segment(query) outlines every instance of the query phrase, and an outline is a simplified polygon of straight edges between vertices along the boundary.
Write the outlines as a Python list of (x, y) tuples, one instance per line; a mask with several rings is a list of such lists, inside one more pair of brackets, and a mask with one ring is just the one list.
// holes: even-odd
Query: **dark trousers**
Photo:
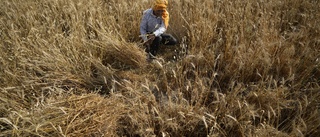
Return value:
[(156, 55), (159, 49), (159, 47), (161, 44), (166, 45), (174, 45), (178, 43), (176, 39), (170, 34), (161, 34), (160, 36), (156, 37), (155, 38), (150, 46), (150, 51), (149, 51), (153, 56), (157, 56)]

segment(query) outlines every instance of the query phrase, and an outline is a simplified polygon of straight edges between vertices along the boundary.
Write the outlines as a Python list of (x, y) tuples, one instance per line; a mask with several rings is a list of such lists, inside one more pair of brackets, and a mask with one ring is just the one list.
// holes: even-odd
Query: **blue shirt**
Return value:
[(147, 37), (146, 34), (148, 33), (152, 33), (156, 36), (160, 36), (162, 34), (166, 31), (166, 28), (164, 23), (162, 19), (162, 17), (158, 17), (153, 14), (153, 12), (152, 8), (143, 11), (143, 16), (140, 25), (140, 32), (141, 36), (144, 41), (147, 41)]

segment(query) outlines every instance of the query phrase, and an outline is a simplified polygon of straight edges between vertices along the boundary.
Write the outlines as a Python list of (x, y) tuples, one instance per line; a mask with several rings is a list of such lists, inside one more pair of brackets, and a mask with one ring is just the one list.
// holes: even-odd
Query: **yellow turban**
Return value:
[(153, 8), (153, 10), (166, 10), (168, 4), (167, 0), (155, 0)]
[(166, 27), (167, 28), (169, 24), (169, 14), (166, 9), (168, 4), (168, 1), (166, 0), (155, 0), (154, 5), (152, 9), (155, 10), (164, 10), (163, 15), (162, 13), (162, 18)]

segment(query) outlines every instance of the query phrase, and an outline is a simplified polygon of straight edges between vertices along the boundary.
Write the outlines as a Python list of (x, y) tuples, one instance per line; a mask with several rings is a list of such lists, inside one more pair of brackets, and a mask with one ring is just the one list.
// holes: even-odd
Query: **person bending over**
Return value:
[(146, 46), (146, 52), (147, 52), (149, 56), (147, 56), (153, 58), (156, 56), (159, 49), (160, 44), (169, 45), (174, 45), (178, 43), (176, 39), (170, 34), (165, 33), (168, 27), (169, 23), (169, 14), (167, 10), (167, 6), (168, 4), (167, 0), (155, 0), (153, 7), (143, 11), (143, 14), (142, 19), (140, 25), (140, 33), (142, 38), (144, 42), (144, 46)]

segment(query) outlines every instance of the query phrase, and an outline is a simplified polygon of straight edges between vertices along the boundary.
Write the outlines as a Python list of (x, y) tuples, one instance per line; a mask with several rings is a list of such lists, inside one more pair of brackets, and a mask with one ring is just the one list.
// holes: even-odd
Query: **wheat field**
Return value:
[(178, 137), (182, 136), (237, 137), (267, 137), (271, 136), (284, 137), (316, 137), (320, 135), (320, 2), (316, 0), (194, 0), (169, 0), (170, 25), (167, 31), (179, 40), (179, 44), (174, 46), (161, 46), (157, 60), (147, 62), (142, 41), (139, 35), (139, 25), (143, 10), (152, 7), (153, 0), (124, 1), (110, 0), (0, 0), (0, 136), (17, 136), (21, 137), (40, 136), (63, 136), (68, 137), (77, 136), (123, 136), (132, 137), (167, 136)]

